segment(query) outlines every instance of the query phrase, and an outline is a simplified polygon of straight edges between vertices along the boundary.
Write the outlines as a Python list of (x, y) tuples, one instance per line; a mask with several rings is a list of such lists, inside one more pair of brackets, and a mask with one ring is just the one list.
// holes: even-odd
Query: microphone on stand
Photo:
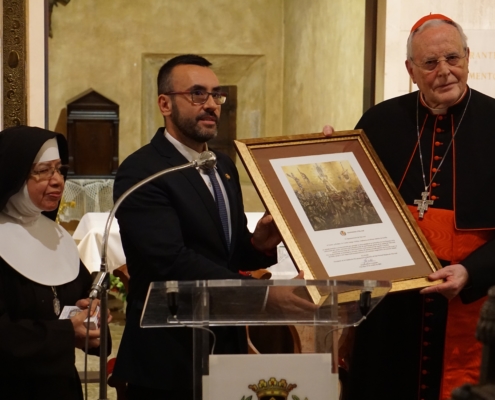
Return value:
[[(117, 210), (123, 201), (133, 192), (147, 183), (159, 177), (168, 173), (192, 167), (206, 170), (210, 170), (216, 166), (216, 157), (214, 153), (210, 151), (206, 151), (201, 153), (197, 159), (183, 165), (166, 169), (158, 172), (140, 181), (123, 193), (115, 203), (109, 214), (105, 227), (102, 244), (101, 260), (100, 271), (95, 278), (90, 293), (90, 299), (94, 299), (100, 296), (100, 319), (101, 323), (100, 332), (100, 370), (99, 383), (100, 395), (99, 400), (107, 400), (107, 384), (106, 380), (107, 356), (107, 351), (108, 345), (107, 341), (108, 329), (108, 293), (109, 279), (107, 265), (107, 251), (110, 228)], [(169, 301), (169, 309), (175, 317), (177, 313), (177, 299), (178, 291), (177, 282), (175, 282), (177, 291), (169, 293), (167, 288), (167, 297), (173, 297), (171, 301), (175, 300), (175, 306), (171, 308), (171, 304)]]
[(168, 307), (172, 317), (176, 319), (177, 318), (178, 308), (178, 294), (179, 292), (178, 281), (167, 281), (166, 284), (166, 291)]
[(105, 282), (105, 280), (107, 273), (100, 270), (95, 277), (94, 282), (93, 282), (89, 296), (89, 298), (93, 300), (97, 298), (99, 294), (100, 294)]
[(358, 305), (362, 316), (366, 317), (370, 310), (372, 305), (372, 293), (376, 285), (376, 281), (368, 280), (364, 280), (364, 286), (360, 294)]

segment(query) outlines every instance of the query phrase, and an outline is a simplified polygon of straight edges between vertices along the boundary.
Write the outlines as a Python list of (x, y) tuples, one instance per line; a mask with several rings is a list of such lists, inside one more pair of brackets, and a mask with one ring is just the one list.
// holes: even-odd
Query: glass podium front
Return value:
[[(302, 398), (316, 398), (338, 399), (338, 339), (342, 328), (359, 325), (390, 290), (391, 284), (387, 281), (373, 281), (301, 280), (227, 280), (154, 282), (150, 285), (141, 321), (141, 328), (193, 328), (193, 378), (194, 400), (217, 399), (219, 395), (214, 391), (221, 387), (222, 398), (248, 399), (256, 395), (258, 399), (283, 398)], [(304, 342), (302, 354), (280, 355), (246, 355), (220, 356), (214, 354), (214, 335), (210, 327), (229, 326), (269, 326), (287, 325), (296, 327)], [(227, 386), (225, 374), (230, 376)], [(239, 384), (241, 389), (234, 387)]]

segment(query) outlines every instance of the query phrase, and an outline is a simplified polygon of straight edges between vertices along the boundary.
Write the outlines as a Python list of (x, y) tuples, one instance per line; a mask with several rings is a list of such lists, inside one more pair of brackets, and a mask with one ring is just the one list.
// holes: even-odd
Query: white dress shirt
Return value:
[[(168, 141), (190, 162), (191, 162), (199, 157), (200, 153), (199, 153), (180, 142), (176, 139), (165, 129), (165, 136)], [(215, 173), (224, 198), (227, 211), (228, 220), (229, 238), (231, 238), (231, 220), (229, 199), (226, 192), (222, 181), (219, 175), (217, 168), (215, 166)], [(207, 173), (203, 170), (199, 168), (199, 173), (207, 186), (213, 198), (215, 198), (214, 191), (210, 178)], [(208, 150), (206, 142), (206, 150)]]

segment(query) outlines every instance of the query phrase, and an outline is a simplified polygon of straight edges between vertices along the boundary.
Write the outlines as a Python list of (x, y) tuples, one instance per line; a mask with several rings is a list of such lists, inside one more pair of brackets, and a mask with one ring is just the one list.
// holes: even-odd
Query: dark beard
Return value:
[(213, 116), (218, 124), (218, 120), (217, 116), (213, 113), (204, 112), (196, 117), (195, 119), (182, 117), (174, 101), (171, 115), (171, 119), (174, 124), (183, 135), (194, 141), (198, 143), (205, 143), (212, 139), (216, 137), (217, 133), (216, 127), (214, 130), (201, 129), (197, 124), (200, 119), (206, 116)]

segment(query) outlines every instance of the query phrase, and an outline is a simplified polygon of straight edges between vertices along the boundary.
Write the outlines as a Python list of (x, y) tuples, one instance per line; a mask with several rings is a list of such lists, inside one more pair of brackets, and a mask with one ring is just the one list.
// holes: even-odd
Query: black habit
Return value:
[[(53, 309), (54, 296), (51, 287), (39, 284), (26, 278), (10, 267), (4, 260), (0, 259), (0, 398), (22, 400), (41, 399), (82, 399), (82, 390), (75, 364), (75, 336), (71, 320), (59, 320)], [(92, 281), (88, 270), (81, 263), (79, 276), (73, 281), (56, 287), (57, 295), (62, 308), (66, 305), (74, 305), (77, 300), (87, 297)]]
[[(75, 335), (71, 320), (59, 320), (55, 313), (53, 304), (54, 294), (51, 287), (34, 282), (19, 273), (5, 262), (0, 253), (0, 398), (23, 400), (40, 399), (82, 399), (82, 388), (75, 366)], [(19, 191), (28, 178), (35, 156), (46, 141), (52, 138), (57, 138), (60, 157), (63, 164), (68, 164), (67, 142), (62, 135), (39, 128), (20, 126), (6, 129), (0, 133), (0, 210), (3, 210), (9, 198)], [(78, 276), (72, 281), (56, 286), (57, 296), (60, 301), (61, 309), (66, 305), (75, 305), (76, 301), (87, 297), (92, 282), (88, 270), (80, 263)], [(57, 211), (42, 213), (54, 221)], [(23, 251), (30, 252), (30, 249), (21, 247)]]

